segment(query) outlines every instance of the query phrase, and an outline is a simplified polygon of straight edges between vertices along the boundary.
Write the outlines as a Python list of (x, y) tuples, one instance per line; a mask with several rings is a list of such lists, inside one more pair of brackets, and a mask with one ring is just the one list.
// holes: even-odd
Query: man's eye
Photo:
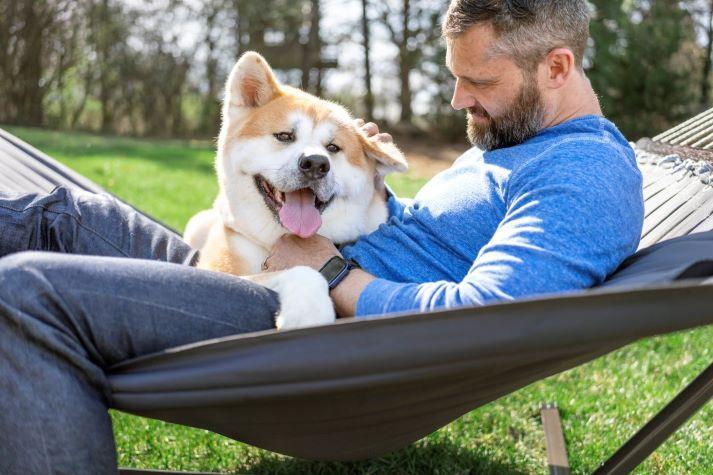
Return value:
[(330, 153), (337, 153), (342, 150), (341, 149), (340, 147), (333, 143), (331, 143), (327, 145), (326, 148)]
[(498, 82), (494, 80), (480, 81), (472, 81), (468, 80), (469, 84), (477, 88), (487, 88), (493, 86)]
[(277, 140), (284, 143), (294, 142), (295, 138), (294, 132), (282, 132), (278, 133), (273, 134)]

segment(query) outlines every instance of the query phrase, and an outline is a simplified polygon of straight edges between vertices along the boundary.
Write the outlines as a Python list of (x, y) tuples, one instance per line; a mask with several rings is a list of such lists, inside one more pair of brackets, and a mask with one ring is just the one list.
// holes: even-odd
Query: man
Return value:
[[(588, 13), (585, 1), (497, 2), (482, 0), (453, 0), (442, 25), (447, 45), (447, 65), (457, 80), (452, 101), (453, 108), (468, 110), (468, 139), (481, 149), (468, 152), (450, 169), (434, 178), (418, 193), (414, 204), (406, 206), (391, 197), (390, 202), (390, 224), (342, 251), (346, 257), (355, 258), (364, 270), (354, 269), (331, 293), (339, 315), (350, 316), (472, 305), (539, 294), (585, 288), (602, 282), (638, 246), (643, 219), (641, 180), (631, 147), (612, 123), (604, 119), (595, 94), (581, 67), (588, 36)], [(320, 236), (305, 240), (286, 235), (266, 263), (269, 269), (277, 270), (302, 264), (318, 268), (338, 250)]]
[[(444, 32), (448, 47), (448, 66), (456, 78), (453, 107), (468, 111), (468, 134), (475, 148), (424, 187), (411, 205), (389, 198), (390, 220), (374, 233), (341, 250), (344, 256), (356, 259), (364, 269), (353, 269), (331, 292), (340, 316), (379, 314), (392, 311), (473, 305), (547, 292), (581, 289), (600, 282), (637, 246), (643, 218), (641, 182), (632, 151), (615, 126), (604, 119), (581, 66), (587, 35), (587, 12), (584, 0), (524, 2), (453, 0), (445, 17)], [(119, 361), (173, 346), (226, 335), (271, 328), (279, 304), (272, 292), (243, 280), (182, 265), (195, 262), (195, 252), (156, 225), (110, 198), (58, 189), (47, 195), (11, 195), (0, 191), (0, 257), (0, 307), (0, 473), (114, 473), (117, 466), (110, 419), (111, 395), (105, 370)], [(305, 264), (318, 268), (339, 252), (323, 238), (304, 240), (282, 238), (265, 264), (270, 270)], [(364, 128), (378, 139), (388, 139), (371, 123)]]

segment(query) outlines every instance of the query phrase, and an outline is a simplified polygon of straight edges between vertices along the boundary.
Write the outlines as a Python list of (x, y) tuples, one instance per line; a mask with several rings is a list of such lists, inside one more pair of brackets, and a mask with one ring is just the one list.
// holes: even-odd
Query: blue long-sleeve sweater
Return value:
[(412, 202), (389, 198), (389, 220), (375, 231), (341, 250), (344, 255), (355, 259), (368, 272), (379, 277), (365, 288), (357, 302), (357, 316), (474, 305), (541, 294), (586, 288), (600, 283), (638, 246), (644, 215), (641, 175), (637, 168), (633, 150), (614, 124), (604, 118), (590, 115), (571, 120), (543, 130), (520, 145), (486, 152), (472, 149), (459, 158), (452, 167), (436, 176), (421, 189)]

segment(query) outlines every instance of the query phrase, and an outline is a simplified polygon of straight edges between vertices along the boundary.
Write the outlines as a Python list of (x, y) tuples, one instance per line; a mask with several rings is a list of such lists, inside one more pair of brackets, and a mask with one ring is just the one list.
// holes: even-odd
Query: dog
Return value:
[(226, 84), (216, 161), (219, 192), (212, 209), (199, 212), (188, 223), (183, 238), (201, 253), (197, 267), (242, 276), (278, 292), (281, 309), (275, 320), (278, 330), (326, 324), (334, 321), (335, 316), (326, 281), (318, 271), (305, 266), (299, 266), (280, 272), (259, 274), (271, 248), (282, 235), (289, 233), (305, 238), (319, 233), (337, 244), (349, 243), (377, 228), (388, 216), (383, 177), (390, 172), (407, 170), (405, 157), (394, 144), (367, 137), (344, 107), (279, 83), (266, 60), (256, 52), (246, 52), (235, 63)]

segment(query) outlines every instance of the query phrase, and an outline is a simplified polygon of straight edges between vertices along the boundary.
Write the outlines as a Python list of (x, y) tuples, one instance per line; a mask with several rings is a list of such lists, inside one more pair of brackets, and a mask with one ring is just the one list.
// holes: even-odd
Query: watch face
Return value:
[(343, 259), (337, 257), (333, 257), (327, 262), (321, 270), (321, 272), (327, 281), (331, 283), (344, 269), (347, 265)]

